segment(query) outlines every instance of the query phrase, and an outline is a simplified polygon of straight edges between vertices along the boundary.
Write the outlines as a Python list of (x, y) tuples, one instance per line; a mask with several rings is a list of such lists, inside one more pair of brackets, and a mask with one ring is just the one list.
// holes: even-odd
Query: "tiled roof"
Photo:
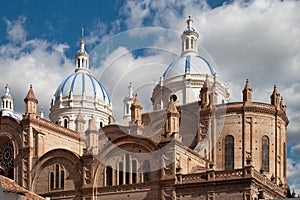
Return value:
[(0, 181), (2, 185), (3, 191), (5, 192), (9, 192), (21, 194), (24, 194), (25, 200), (44, 200), (46, 199), (36, 194), (25, 189), (16, 183), (15, 181), (8, 178), (0, 175)]

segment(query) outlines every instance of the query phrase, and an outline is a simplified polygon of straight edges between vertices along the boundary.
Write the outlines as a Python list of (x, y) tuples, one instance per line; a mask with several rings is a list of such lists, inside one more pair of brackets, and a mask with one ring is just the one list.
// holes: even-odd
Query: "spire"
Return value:
[(246, 83), (244, 88), (242, 92), (243, 94), (243, 102), (252, 102), (252, 89), (249, 83), (248, 79), (246, 79)]
[(85, 121), (82, 114), (81, 110), (79, 110), (78, 114), (75, 120), (75, 123), (80, 122), (85, 122)]
[(81, 35), (80, 48), (78, 52), (76, 54), (76, 68), (75, 72), (79, 71), (88, 72), (89, 72), (89, 56), (87, 52), (85, 50), (84, 33), (84, 28), (82, 25), (81, 30)]
[(171, 133), (178, 133), (179, 131), (179, 119), (180, 115), (175, 105), (174, 100), (174, 95), (171, 95), (170, 98), (169, 104), (167, 110), (167, 120), (165, 125), (165, 129), (166, 133), (170, 134)]
[(13, 106), (14, 108), (13, 103), (13, 98), (10, 92), (10, 87), (9, 89), (8, 83), (5, 87), (5, 90), (2, 96), (1, 95), (2, 103), (1, 110), (5, 110), (12, 111), (12, 113), (14, 109)]
[(30, 88), (24, 100), (26, 104), (29, 100), (30, 101), (37, 103), (38, 103), (37, 98), (36, 98), (32, 88), (32, 85), (30, 85)]
[(26, 117), (31, 116), (35, 117), (37, 112), (37, 105), (38, 101), (37, 98), (36, 98), (32, 88), (32, 85), (30, 85), (30, 88), (24, 100), (25, 102), (25, 115)]
[(81, 30), (82, 32), (80, 44), (80, 52), (85, 52), (85, 48), (84, 37), (84, 28), (82, 25)]
[(99, 154), (98, 153), (98, 130), (94, 118), (90, 118), (88, 124), (88, 128), (85, 133), (86, 133), (87, 139), (87, 147), (90, 152), (95, 155)]
[(179, 114), (179, 113), (175, 105), (174, 99), (174, 95), (171, 95), (170, 98), (169, 104), (167, 109), (167, 113), (168, 113), (177, 114), (175, 115)]
[(198, 45), (198, 38), (199, 36), (195, 29), (192, 27), (193, 20), (190, 14), (189, 17), (186, 22), (187, 22), (187, 28), (186, 28), (181, 36), (182, 42), (182, 56), (195, 55), (199, 54), (198, 53), (197, 47)]
[(285, 112), (286, 112), (286, 107), (283, 97), (281, 97), (280, 106), (281, 109)]
[(208, 75), (206, 75), (206, 80), (205, 80), (203, 85), (200, 91), (201, 105), (202, 108), (207, 107), (210, 105), (210, 93), (211, 95), (210, 87), (210, 83), (208, 79)]
[(137, 94), (136, 94), (130, 109), (131, 109), (131, 121), (137, 124), (137, 125), (141, 125), (142, 123), (142, 116), (141, 111), (143, 108), (140, 104)]

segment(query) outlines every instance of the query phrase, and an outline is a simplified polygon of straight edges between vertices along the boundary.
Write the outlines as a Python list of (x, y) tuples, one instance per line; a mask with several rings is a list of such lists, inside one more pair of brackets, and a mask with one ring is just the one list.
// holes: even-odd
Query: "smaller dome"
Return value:
[(2, 116), (6, 116), (11, 117), (17, 120), (17, 121), (21, 121), (22, 119), (23, 118), (19, 115), (11, 111), (5, 110), (3, 111), (2, 112)]
[(214, 75), (215, 71), (212, 65), (208, 64), (210, 63), (202, 57), (200, 56), (195, 56), (190, 55), (186, 56), (181, 56), (175, 60), (170, 64), (166, 70), (163, 75), (164, 79), (167, 79), (175, 76), (182, 75), (187, 74), (185, 73), (196, 74), (203, 74)]
[(97, 99), (107, 103), (110, 104), (110, 99), (108, 94), (103, 85), (98, 81), (97, 81), (95, 77), (90, 74), (80, 70), (70, 75), (63, 81), (61, 83), (57, 89), (55, 93), (55, 99), (59, 99), (61, 93), (62, 97), (68, 96), (72, 93), (74, 96), (97, 97)]

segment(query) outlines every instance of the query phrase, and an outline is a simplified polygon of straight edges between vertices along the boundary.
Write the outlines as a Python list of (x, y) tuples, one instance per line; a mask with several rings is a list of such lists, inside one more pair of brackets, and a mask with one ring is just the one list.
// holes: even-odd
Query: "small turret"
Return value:
[(285, 112), (286, 112), (287, 107), (286, 107), (283, 97), (281, 97), (280, 106), (281, 109)]
[(252, 92), (253, 92), (248, 80), (247, 78), (245, 86), (242, 92), (243, 94), (243, 102), (252, 102)]
[(85, 121), (81, 112), (80, 110), (75, 120), (75, 130), (80, 134), (84, 133), (84, 127)]
[(137, 125), (141, 125), (142, 123), (142, 116), (141, 112), (143, 108), (140, 104), (137, 94), (136, 94), (132, 105), (131, 106), (131, 122), (137, 124)]
[(280, 99), (280, 94), (277, 89), (276, 85), (274, 85), (274, 87), (272, 95), (270, 97), (271, 101), (271, 105), (273, 105), (278, 108), (280, 106), (280, 102), (281, 98)]
[(88, 125), (88, 129), (86, 130), (87, 144), (87, 148), (92, 154), (97, 155), (98, 153), (98, 132), (95, 120), (92, 118), (91, 120), (90, 118)]
[(166, 133), (171, 134), (180, 132), (179, 131), (179, 119), (180, 115), (175, 105), (174, 101), (174, 97), (175, 96), (171, 95), (168, 107), (166, 111), (167, 113), (167, 119), (165, 129)]
[(124, 114), (123, 119), (126, 119), (130, 121), (131, 119), (131, 111), (130, 109), (132, 104), (134, 100), (134, 97), (132, 84), (131, 81), (128, 87), (128, 95), (125, 97), (123, 101), (124, 105)]
[(32, 85), (30, 85), (30, 88), (24, 100), (25, 104), (25, 117), (35, 117), (37, 112), (37, 106), (38, 102), (37, 98), (36, 98), (32, 88)]
[(210, 83), (208, 79), (208, 75), (206, 75), (206, 80), (204, 82), (203, 86), (200, 91), (201, 104), (201, 108), (208, 107), (210, 104), (210, 92), (211, 94), (210, 87)]
[(210, 104), (212, 105), (216, 105), (218, 103), (218, 99), (217, 86), (217, 73), (215, 73), (214, 76), (214, 81), (211, 89), (210, 100)]

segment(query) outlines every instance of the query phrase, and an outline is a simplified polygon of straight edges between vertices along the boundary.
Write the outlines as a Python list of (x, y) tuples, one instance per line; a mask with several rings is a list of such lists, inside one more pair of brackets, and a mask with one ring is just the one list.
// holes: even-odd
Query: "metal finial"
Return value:
[(188, 28), (192, 28), (192, 24), (193, 22), (192, 17), (193, 16), (189, 15), (187, 21), (187, 26)]

